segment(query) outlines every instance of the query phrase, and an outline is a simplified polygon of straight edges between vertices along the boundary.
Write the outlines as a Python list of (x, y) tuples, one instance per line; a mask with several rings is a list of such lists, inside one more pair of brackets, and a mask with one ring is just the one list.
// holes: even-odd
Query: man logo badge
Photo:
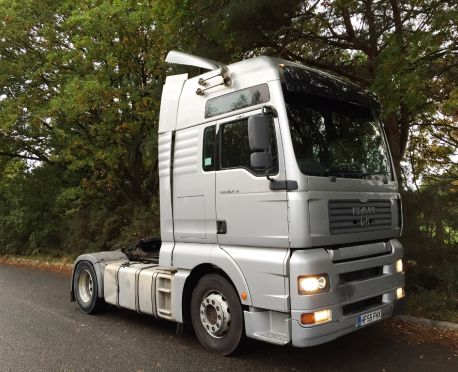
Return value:
[(368, 226), (372, 224), (374, 220), (367, 217), (361, 217), (359, 221), (360, 226), (365, 227), (363, 226)]
[(353, 207), (352, 211), (354, 216), (355, 215), (358, 216), (371, 215), (375, 214), (375, 207)]
[(368, 207), (362, 206), (364, 207), (353, 207), (352, 210), (352, 214), (355, 216), (362, 216), (358, 221), (360, 226), (363, 227), (372, 225), (374, 223), (374, 219), (368, 217), (364, 217), (364, 216), (373, 215), (375, 214), (375, 207)]

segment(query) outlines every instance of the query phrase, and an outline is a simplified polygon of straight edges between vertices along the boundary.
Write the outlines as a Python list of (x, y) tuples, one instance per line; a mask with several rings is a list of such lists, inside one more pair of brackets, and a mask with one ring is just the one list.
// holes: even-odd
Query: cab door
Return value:
[[(260, 114), (260, 109), (252, 112), (219, 121), (218, 126), (217, 142), (218, 152), (215, 193), (216, 201), (217, 229), (217, 239), (220, 246), (266, 247), (285, 248), (289, 247), (287, 209), (287, 195), (286, 190), (274, 191), (270, 189), (270, 181), (266, 178), (265, 171), (259, 172), (250, 167), (250, 157), (251, 153), (248, 140), (248, 119), (251, 115)], [(270, 151), (272, 155), (273, 165), (270, 177), (279, 180), (286, 180), (285, 174), (278, 120), (270, 115), (269, 124)]]

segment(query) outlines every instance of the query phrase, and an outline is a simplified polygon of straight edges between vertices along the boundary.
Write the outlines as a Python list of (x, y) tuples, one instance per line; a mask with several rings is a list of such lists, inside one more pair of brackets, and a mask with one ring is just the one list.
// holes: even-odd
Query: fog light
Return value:
[(326, 291), (329, 289), (329, 281), (327, 275), (321, 274), (322, 275), (310, 276), (302, 276), (298, 278), (298, 284), (299, 294), (309, 294)]
[(404, 288), (402, 287), (398, 288), (397, 288), (396, 292), (396, 296), (398, 300), (404, 297), (405, 295)]
[(402, 259), (400, 259), (396, 261), (396, 272), (400, 273), (403, 272), (403, 264)]
[(313, 324), (327, 322), (331, 320), (332, 319), (331, 315), (331, 310), (329, 309), (324, 309), (326, 310), (322, 310), (311, 313), (305, 313), (301, 314), (301, 323), (304, 324)]

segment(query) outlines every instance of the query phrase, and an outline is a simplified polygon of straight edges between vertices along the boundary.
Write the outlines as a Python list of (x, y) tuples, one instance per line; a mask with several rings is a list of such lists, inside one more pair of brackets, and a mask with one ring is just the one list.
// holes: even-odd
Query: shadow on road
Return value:
[(283, 347), (265, 343), (251, 339), (245, 339), (235, 355), (228, 357), (223, 357), (209, 353), (203, 350), (194, 334), (190, 325), (186, 326), (182, 335), (177, 335), (175, 324), (164, 321), (159, 321), (150, 317), (123, 310), (111, 308), (102, 316), (115, 322), (124, 322), (126, 326), (145, 329), (153, 338), (158, 334), (168, 336), (171, 343), (170, 347), (178, 351), (185, 349), (195, 354), (204, 361), (208, 361), (210, 370), (217, 366), (222, 367), (229, 362), (233, 369), (233, 362), (237, 361), (243, 369), (282, 370), (330, 370), (334, 371), (347, 370), (355, 371), (359, 368), (363, 370), (413, 370), (411, 360), (421, 361), (423, 345), (418, 345), (414, 348), (405, 349), (401, 346), (412, 342), (396, 336), (381, 323), (358, 331), (322, 345), (306, 348), (296, 348), (289, 345)]

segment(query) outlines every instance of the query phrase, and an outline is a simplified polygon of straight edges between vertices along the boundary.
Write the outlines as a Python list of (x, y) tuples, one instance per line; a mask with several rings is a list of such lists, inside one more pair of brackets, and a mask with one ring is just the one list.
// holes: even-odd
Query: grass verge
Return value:
[(0, 265), (7, 265), (29, 267), (33, 267), (39, 269), (56, 272), (64, 273), (70, 275), (72, 270), (72, 266), (74, 259), (73, 257), (67, 257), (57, 258), (48, 256), (40, 255), (26, 256), (4, 255), (0, 255)]
[(405, 313), (408, 315), (425, 318), (458, 323), (458, 311), (456, 310), (457, 300), (450, 297), (449, 293), (432, 290), (425, 290), (418, 292), (409, 294), (407, 291), (406, 296), (406, 306)]
[(458, 262), (455, 260), (429, 265), (423, 264), (421, 265), (412, 260), (407, 260), (406, 265), (406, 307), (405, 312), (407, 315), (457, 323), (458, 323)]

